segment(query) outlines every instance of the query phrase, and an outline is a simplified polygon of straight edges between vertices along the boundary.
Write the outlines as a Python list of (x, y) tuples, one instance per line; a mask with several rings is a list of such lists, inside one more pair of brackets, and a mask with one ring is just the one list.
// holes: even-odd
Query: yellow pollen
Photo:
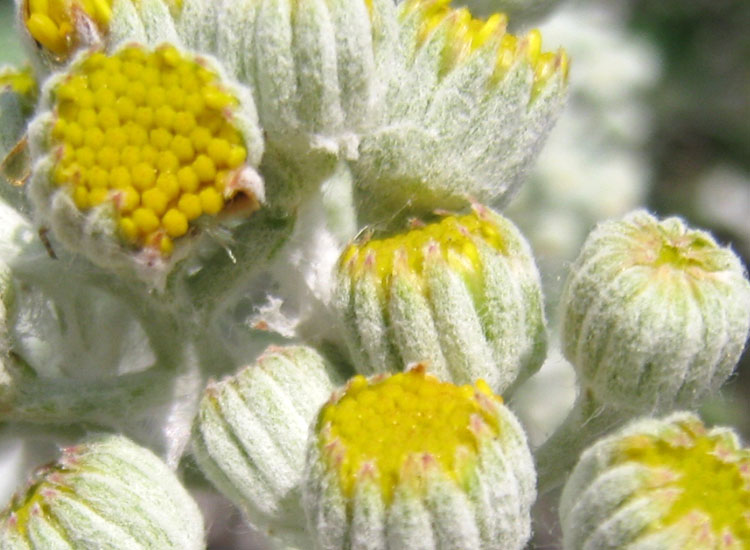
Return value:
[(432, 223), (389, 238), (369, 240), (361, 244), (352, 244), (345, 251), (340, 261), (341, 266), (348, 269), (352, 278), (359, 278), (365, 271), (373, 274), (379, 279), (379, 288), (387, 294), (390, 284), (391, 275), (397, 270), (407, 269), (419, 277), (423, 274), (425, 258), (430, 254), (438, 255), (465, 278), (471, 290), (477, 289), (481, 282), (482, 267), (478, 245), (482, 243), (500, 252), (504, 251), (504, 244), (498, 229), (492, 221), (474, 212), (463, 216), (447, 216), (438, 222)]
[[(410, 371), (369, 381), (361, 376), (353, 378), (339, 398), (323, 407), (318, 418), (319, 442), (330, 467), (336, 470), (344, 494), (350, 496), (365, 464), (371, 464), (377, 469), (381, 490), (386, 503), (392, 498), (394, 488), (410, 474), (403, 468), (409, 460), (430, 458), (445, 472), (459, 483), (463, 482), (462, 469), (466, 464), (466, 457), (476, 457), (480, 439), (486, 434), (498, 435), (499, 429), (495, 406), (503, 400), (497, 396), (484, 394), (484, 390), (470, 386), (456, 386), (425, 374), (424, 367), (420, 366)], [(343, 450), (344, 458), (334, 453), (325, 453), (331, 447)]]
[(663, 493), (665, 489), (674, 489), (673, 498), (667, 504), (670, 510), (649, 530), (660, 530), (678, 522), (696, 510), (709, 519), (716, 540), (726, 540), (729, 535), (735, 542), (732, 548), (750, 550), (750, 449), (737, 449), (733, 441), (723, 435), (709, 435), (700, 422), (686, 421), (679, 424), (680, 433), (660, 436), (644, 435), (635, 435), (622, 440), (615, 463), (636, 462), (651, 467), (653, 479), (651, 484), (637, 493), (636, 498), (655, 490)]
[[(170, 254), (176, 244), (172, 240), (188, 233), (188, 223), (202, 215), (217, 216), (234, 192), (224, 185), (243, 167), (247, 154), (241, 132), (230, 123), (239, 103), (220, 83), (218, 76), (169, 45), (151, 51), (130, 45), (112, 56), (96, 51), (73, 67), (69, 75), (53, 90), (56, 118), (49, 134), (58, 160), (52, 172), (54, 183), (68, 191), (76, 206), (83, 212), (105, 202), (113, 205), (116, 225), (125, 243), (136, 248), (154, 248), (164, 254)], [(106, 15), (110, 0), (85, 0), (97, 14)], [(45, 0), (33, 0), (33, 6), (41, 10)]]

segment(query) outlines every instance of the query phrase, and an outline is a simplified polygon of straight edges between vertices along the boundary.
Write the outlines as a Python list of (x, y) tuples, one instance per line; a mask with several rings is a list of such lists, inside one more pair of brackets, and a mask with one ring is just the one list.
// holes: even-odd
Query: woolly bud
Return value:
[(474, 386), (456, 386), (427, 376), (422, 366), (405, 373), (368, 380), (361, 376), (354, 377), (342, 391), (336, 392), (320, 413), (309, 442), (303, 501), (310, 531), (319, 548), (326, 550), (357, 548), (481, 550), (490, 549), (521, 550), (530, 535), (530, 508), (535, 496), (533, 463), (523, 432), (515, 418), (482, 380)]
[(644, 211), (636, 211), (619, 220), (601, 223), (587, 239), (569, 277), (563, 299), (563, 338), (566, 357), (574, 364), (584, 385), (597, 401), (624, 410), (636, 412), (695, 406), (706, 395), (716, 391), (733, 371), (745, 343), (750, 325), (750, 286), (740, 260), (730, 249), (720, 247), (709, 233), (689, 228), (680, 218), (670, 218), (660, 221)]
[(155, 548), (162, 550), (199, 550), (204, 548), (203, 520), (197, 506), (169, 468), (151, 452), (120, 436), (99, 436), (63, 451), (62, 457), (54, 464), (40, 468), (31, 480), (25, 493), (18, 494), (0, 517), (0, 548), (11, 550), (30, 550), (102, 548), (112, 549)]
[(688, 413), (676, 413), (662, 420), (648, 419), (636, 421), (615, 434), (601, 440), (585, 451), (563, 490), (560, 511), (564, 550), (617, 550), (621, 549), (682, 550), (744, 549), (750, 545), (750, 450), (741, 447), (734, 432), (725, 428), (706, 429), (698, 418)]
[[(270, 148), (284, 151), (283, 163), (296, 165), (321, 156), (328, 169), (341, 149), (346, 156), (356, 155), (357, 133), (371, 122), (377, 80), (375, 71), (376, 55), (374, 44), (382, 33), (382, 20), (395, 20), (393, 3), (385, 0), (332, 2), (325, 0), (308, 0), (291, 3), (285, 0), (238, 0), (222, 5), (202, 0), (184, 0), (178, 23), (180, 35), (187, 45), (201, 51), (210, 51), (227, 63), (238, 79), (252, 88)], [(302, 174), (303, 182), (319, 181), (311, 173), (318, 165), (305, 164)]]
[(210, 385), (201, 402), (193, 436), (193, 449), (199, 465), (210, 481), (242, 510), (251, 524), (271, 536), (305, 547), (304, 521), (300, 503), (300, 485), (304, 462), (306, 442), (310, 424), (318, 410), (335, 387), (331, 368), (323, 358), (309, 347), (268, 348), (255, 365), (246, 367), (232, 377)]
[(262, 142), (251, 97), (224, 81), (218, 69), (206, 59), (193, 57), (167, 45), (152, 51), (132, 44), (111, 55), (99, 52), (79, 56), (65, 74), (49, 80), (44, 96), (44, 109), (31, 125), (32, 151), (35, 161), (30, 191), (39, 224), (51, 226), (55, 236), (67, 247), (85, 255), (98, 265), (120, 271), (131, 271), (157, 286), (177, 259), (186, 255), (198, 232), (199, 219), (215, 225), (221, 213), (240, 210), (250, 214), (263, 199), (263, 183), (254, 168), (262, 153)]
[(433, 223), (417, 225), (409, 231), (389, 238), (371, 240), (351, 245), (340, 258), (334, 300), (357, 370), (366, 374), (401, 371), (413, 362), (425, 362), (429, 371), (442, 378), (462, 385), (483, 377), (495, 392), (502, 392), (534, 373), (543, 361), (546, 347), (546, 335), (539, 276), (529, 247), (522, 235), (510, 221), (484, 207), (476, 206), (472, 213), (462, 216), (449, 215)]
[[(437, 208), (456, 209), (463, 207), (472, 198), (483, 202), (506, 201), (521, 181), (527, 167), (535, 156), (559, 111), (567, 88), (568, 58), (564, 51), (542, 52), (541, 34), (535, 30), (520, 38), (505, 32), (507, 19), (503, 14), (496, 14), (485, 20), (474, 19), (466, 8), (450, 9), (448, 0), (409, 0), (398, 5), (401, 34), (401, 67), (393, 67), (381, 123), (362, 137), (359, 160), (353, 165), (366, 217), (375, 220), (391, 216), (408, 204), (409, 213), (423, 213)], [(366, 200), (375, 193), (379, 197), (376, 203)]]

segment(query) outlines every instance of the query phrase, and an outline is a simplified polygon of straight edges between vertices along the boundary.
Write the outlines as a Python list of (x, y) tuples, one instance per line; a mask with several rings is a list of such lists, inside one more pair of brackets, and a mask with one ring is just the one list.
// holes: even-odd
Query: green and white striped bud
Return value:
[(61, 457), (57, 462), (39, 469), (30, 481), (26, 491), (17, 495), (6, 510), (0, 514), (0, 547), (6, 550), (79, 550), (95, 548), (119, 549), (198, 550), (205, 548), (202, 517), (197, 506), (170, 469), (152, 453), (121, 436), (104, 435), (92, 438), (76, 446), (64, 449)]
[(339, 382), (331, 366), (311, 348), (304, 347), (268, 348), (255, 364), (220, 382), (210, 384), (201, 402), (193, 434), (193, 450), (198, 463), (205, 475), (222, 493), (239, 507), (253, 526), (272, 537), (303, 548), (309, 544), (305, 531), (304, 516), (300, 503), (302, 478), (309, 427), (319, 409)]
[(560, 511), (564, 550), (713, 550), (717, 549), (742, 550), (750, 547), (750, 449), (742, 448), (735, 433), (727, 428), (706, 429), (697, 417), (688, 413), (676, 413), (662, 420), (648, 419), (636, 421), (615, 434), (601, 440), (585, 451), (563, 490)]
[(401, 371), (414, 362), (425, 362), (428, 370), (441, 378), (459, 384), (471, 383), (478, 378), (485, 379), (495, 393), (501, 393), (533, 374), (542, 363), (546, 349), (546, 331), (539, 277), (528, 243), (509, 220), (477, 204), (472, 213), (462, 216), (448, 215), (432, 223), (416, 226), (408, 232), (384, 239), (373, 239), (351, 245), (340, 258), (333, 304), (338, 313), (356, 369), (363, 374)]
[(636, 211), (619, 220), (601, 223), (589, 236), (572, 269), (563, 298), (563, 339), (565, 355), (576, 368), (584, 388), (591, 391), (596, 401), (624, 411), (666, 410), (697, 405), (703, 397), (716, 391), (733, 371), (745, 344), (750, 326), (750, 286), (741, 261), (730, 249), (719, 246), (709, 233), (689, 228), (680, 218), (670, 218), (660, 221), (645, 211)]
[(256, 169), (263, 151), (263, 141), (251, 96), (243, 87), (228, 82), (215, 62), (164, 45), (154, 50), (131, 44), (112, 54), (85, 51), (64, 73), (49, 78), (43, 91), (41, 113), (32, 121), (29, 132), (34, 163), (29, 193), (36, 210), (37, 224), (51, 228), (54, 236), (70, 250), (83, 254), (99, 266), (140, 277), (155, 287), (161, 286), (167, 273), (178, 260), (188, 256), (207, 228), (226, 222), (228, 213), (253, 213), (264, 199), (264, 185)]
[(356, 156), (357, 133), (372, 123), (378, 80), (376, 76), (376, 45), (382, 40), (388, 26), (395, 24), (395, 9), (392, 2), (385, 0), (301, 0), (238, 0), (224, 4), (202, 0), (184, 0), (178, 22), (180, 35), (187, 45), (199, 51), (214, 53), (228, 65), (238, 79), (252, 88), (270, 147), (284, 151), (293, 163), (315, 153), (335, 159), (340, 150), (346, 157)]
[(310, 532), (320, 550), (369, 549), (396, 550), (521, 550), (530, 536), (530, 508), (535, 496), (533, 463), (523, 431), (515, 418), (481, 379), (475, 386), (456, 386), (425, 374), (423, 365), (413, 370), (388, 377), (381, 375), (369, 380), (360, 375), (352, 379), (343, 390), (336, 392), (320, 413), (309, 442), (303, 501)]
[(389, 219), (395, 211), (418, 215), (440, 208), (456, 210), (466, 206), (470, 200), (492, 203), (509, 199), (553, 124), (562, 105), (567, 87), (568, 59), (564, 51), (542, 53), (540, 32), (533, 30), (520, 39), (506, 32), (507, 17), (497, 13), (485, 21), (474, 19), (467, 9), (451, 9), (448, 0), (408, 0), (398, 5), (400, 24), (400, 65), (389, 66), (389, 86), (380, 120), (373, 130), (362, 137), (358, 160), (353, 163), (363, 214), (370, 221)]

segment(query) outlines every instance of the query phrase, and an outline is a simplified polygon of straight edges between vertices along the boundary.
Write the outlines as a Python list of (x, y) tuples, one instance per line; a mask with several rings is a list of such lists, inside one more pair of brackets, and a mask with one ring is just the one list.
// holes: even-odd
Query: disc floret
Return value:
[(351, 380), (342, 395), (324, 407), (319, 418), (319, 443), (323, 448), (330, 467), (337, 470), (343, 493), (351, 498), (360, 472), (369, 465), (377, 470), (384, 500), (390, 503), (394, 489), (402, 480), (405, 465), (414, 460), (433, 459), (450, 478), (462, 482), (461, 466), (478, 454), (480, 437), (497, 437), (499, 430), (495, 406), (503, 400), (493, 394), (485, 382), (480, 380), (474, 385), (457, 386), (426, 375), (424, 366), (386, 378), (376, 378), (371, 381), (360, 375)]
[(77, 64), (52, 91), (54, 121), (51, 133), (51, 145), (55, 159), (51, 177), (55, 186), (66, 191), (83, 214), (103, 204), (111, 205), (122, 242), (134, 248), (156, 250), (167, 257), (173, 252), (174, 240), (188, 233), (191, 223), (202, 215), (217, 216), (237, 194), (240, 176), (248, 155), (243, 134), (234, 120), (240, 107), (238, 99), (222, 83), (219, 75), (204, 64), (170, 46), (163, 46), (153, 51), (136, 46), (127, 46), (111, 56), (97, 51)]
[(480, 380), (472, 385), (457, 386), (426, 374), (423, 364), (389, 377), (355, 377), (322, 408), (309, 441), (303, 498), (308, 525), (318, 547), (332, 550), (356, 547), (383, 548), (470, 548), (478, 550), (521, 550), (530, 535), (530, 508), (535, 496), (533, 462), (520, 425), (487, 384)]

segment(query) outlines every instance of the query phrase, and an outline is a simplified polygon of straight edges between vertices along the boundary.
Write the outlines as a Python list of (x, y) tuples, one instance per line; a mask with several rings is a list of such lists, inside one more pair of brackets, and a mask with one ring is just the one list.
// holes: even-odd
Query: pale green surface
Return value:
[(18, 41), (14, 27), (14, 9), (12, 0), (0, 0), (0, 66), (8, 63), (17, 64), (21, 63), (23, 59), (23, 55)]

